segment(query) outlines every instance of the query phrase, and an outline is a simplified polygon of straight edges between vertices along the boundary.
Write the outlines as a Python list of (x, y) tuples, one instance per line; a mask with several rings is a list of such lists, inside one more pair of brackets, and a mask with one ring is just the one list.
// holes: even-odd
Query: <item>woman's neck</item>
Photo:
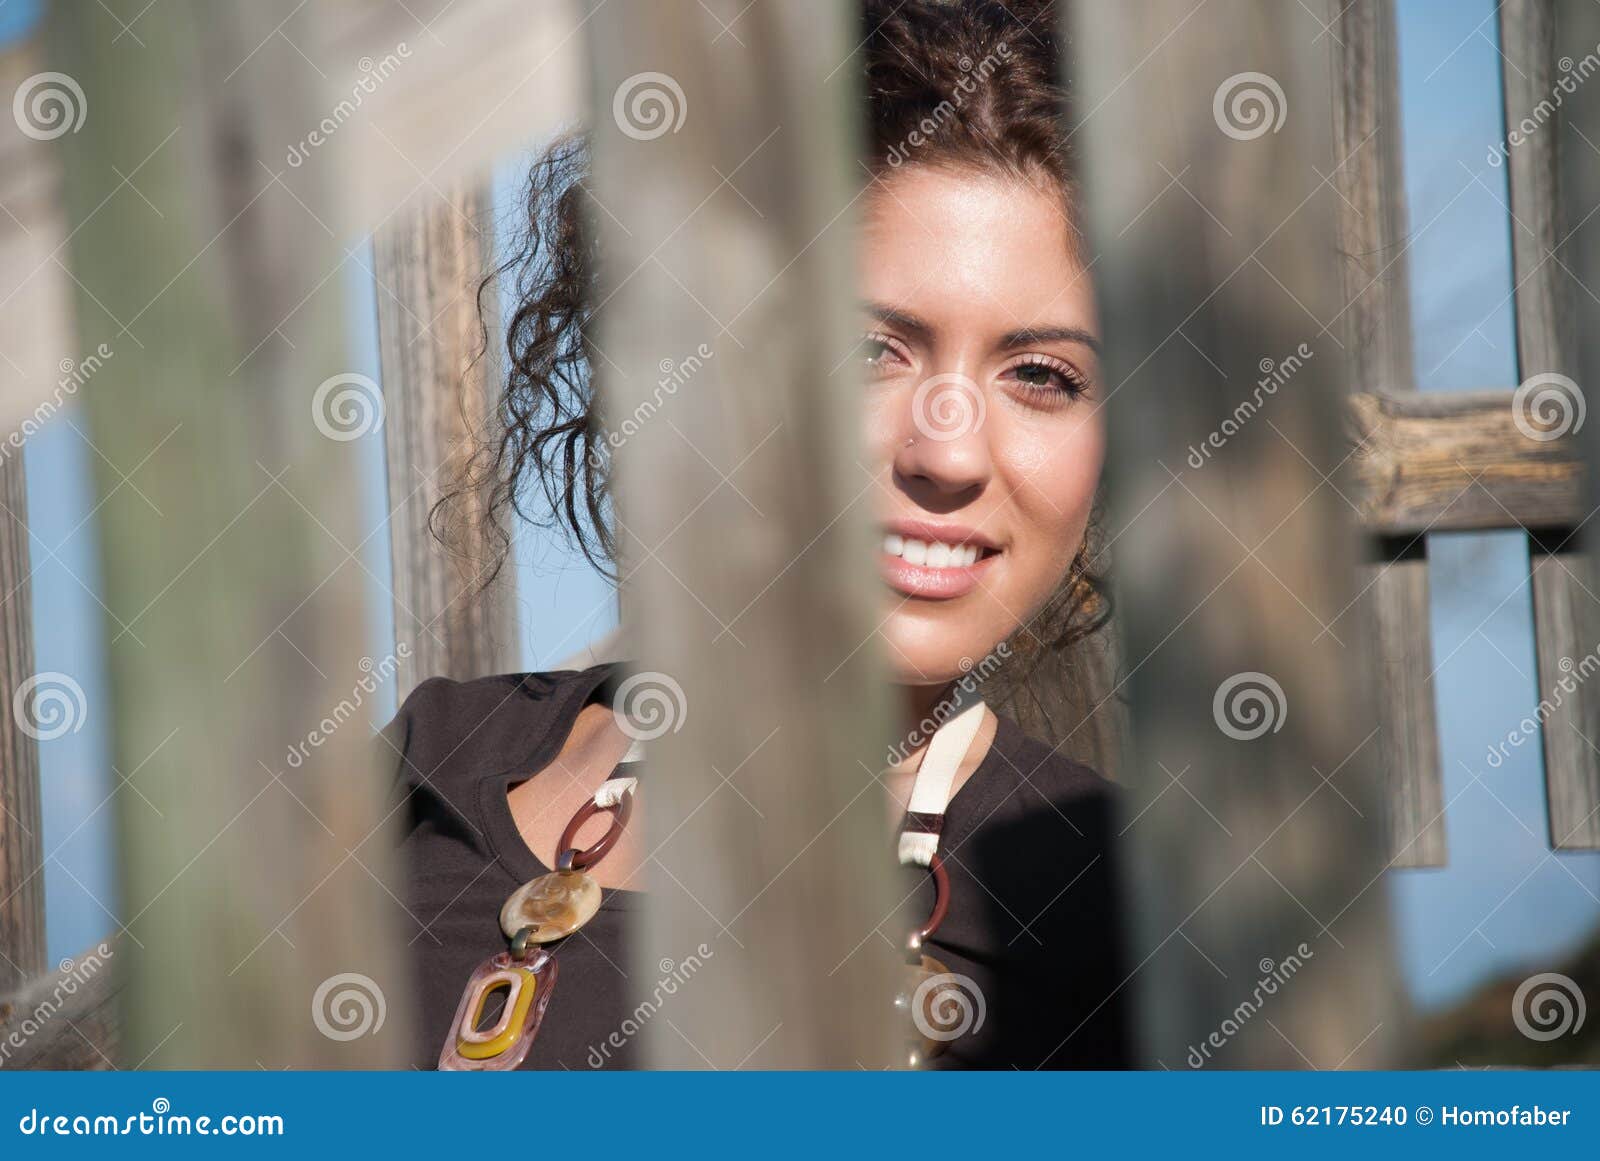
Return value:
[(935, 685), (902, 685), (902, 716), (901, 724), (905, 733), (924, 732), (921, 728), (925, 722), (937, 722), (940, 717), (940, 707), (945, 706), (944, 716), (948, 716), (954, 682)]
[[(937, 685), (902, 685), (899, 689), (903, 716), (900, 744), (890, 750), (888, 787), (892, 801), (903, 810), (908, 802), (913, 779), (933, 734), (958, 713), (962, 703), (956, 681)], [(997, 721), (992, 713), (986, 712), (984, 720), (962, 760), (951, 790), (952, 795), (965, 783), (989, 749), (996, 734)]]

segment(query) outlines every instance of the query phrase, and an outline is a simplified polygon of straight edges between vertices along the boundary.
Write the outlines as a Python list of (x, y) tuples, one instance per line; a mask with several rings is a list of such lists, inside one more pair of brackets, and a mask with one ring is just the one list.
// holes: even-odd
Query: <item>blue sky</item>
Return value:
[[(1396, 871), (1388, 877), (1407, 986), (1424, 1006), (1446, 1003), (1499, 970), (1546, 970), (1600, 921), (1600, 853), (1552, 855), (1546, 845), (1542, 776), (1537, 748), (1522, 747), (1497, 771), (1484, 764), (1486, 746), (1505, 735), (1537, 702), (1526, 547), (1520, 533), (1432, 535), (1433, 628), (1451, 864), (1445, 869)], [(1484, 152), (1500, 135), (1499, 61), (1491, 0), (1400, 0), (1401, 77), (1418, 386), (1425, 391), (1516, 385), (1505, 170), (1488, 167)], [(70, 409), (27, 445), (33, 528), (48, 552), (35, 544), (36, 668), (70, 673), (83, 686), (91, 712), (85, 729), (42, 746), (50, 958), (68, 957), (96, 941), (113, 924), (97, 899), (113, 907), (108, 717), (91, 709), (106, 702), (96, 562), (88, 478), (91, 452)], [(529, 532), (516, 547), (524, 667), (545, 667), (616, 623), (608, 585), (559, 540)], [(374, 293), (360, 263), (349, 262), (345, 273), (351, 307), (350, 369), (377, 377)], [(386, 510), (381, 447), (375, 435), (365, 439), (367, 527), (378, 528)], [(0, 42), (31, 26), (36, 6), (29, 0), (0, 0)], [(383, 593), (376, 593), (369, 627), (372, 657), (389, 653), (393, 630)], [(496, 177), (503, 212), (510, 213), (522, 162), (509, 158)], [(380, 532), (367, 544), (367, 566), (385, 581), (389, 573), (387, 537)]]
[[(1411, 992), (1427, 1005), (1458, 997), (1488, 972), (1549, 970), (1600, 921), (1600, 851), (1552, 855), (1548, 847), (1541, 754), (1537, 746), (1522, 746), (1497, 770), (1485, 762), (1488, 745), (1501, 739), (1539, 702), (1526, 538), (1514, 531), (1429, 536), (1433, 636), (1450, 862), (1445, 869), (1395, 871), (1389, 876), (1405, 973)], [(1403, 0), (1399, 7), (1400, 64), (1417, 386), (1424, 391), (1515, 387), (1518, 382), (1506, 170), (1487, 164), (1487, 149), (1502, 138), (1497, 20), (1491, 0)]]

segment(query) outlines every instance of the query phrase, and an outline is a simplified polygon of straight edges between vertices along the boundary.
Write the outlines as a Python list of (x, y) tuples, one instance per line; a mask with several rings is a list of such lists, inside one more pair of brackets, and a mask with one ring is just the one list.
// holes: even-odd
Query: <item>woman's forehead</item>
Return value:
[(862, 292), (867, 301), (911, 313), (940, 329), (957, 324), (1008, 331), (1024, 326), (1091, 325), (1094, 307), (1091, 280), (1074, 256), (1076, 235), (1059, 196), (1023, 179), (983, 170), (914, 166), (887, 174), (869, 193), (863, 226)]

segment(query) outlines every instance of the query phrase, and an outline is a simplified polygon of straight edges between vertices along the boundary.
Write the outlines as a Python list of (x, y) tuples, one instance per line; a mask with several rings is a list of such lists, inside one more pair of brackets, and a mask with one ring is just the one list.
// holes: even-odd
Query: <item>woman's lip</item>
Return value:
[(998, 557), (999, 553), (982, 556), (973, 564), (959, 567), (932, 568), (925, 565), (914, 565), (900, 557), (881, 551), (879, 557), (879, 574), (891, 587), (908, 596), (936, 600), (947, 600), (966, 595), (979, 585), (982, 574)]

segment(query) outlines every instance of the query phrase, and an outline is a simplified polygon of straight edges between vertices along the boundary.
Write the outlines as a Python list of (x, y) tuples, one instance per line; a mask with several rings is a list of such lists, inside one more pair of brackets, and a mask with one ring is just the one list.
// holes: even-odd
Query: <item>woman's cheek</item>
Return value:
[(1101, 469), (1104, 452), (1103, 432), (1096, 423), (1075, 419), (1069, 423), (1041, 425), (1032, 430), (1013, 429), (1003, 433), (998, 445), (991, 450), (995, 461), (1010, 478), (1008, 486), (1019, 498), (1026, 496), (1030, 507), (1041, 506), (1055, 519), (1069, 518), (1080, 511), (1086, 515), (1092, 504)]
[(863, 447), (875, 464), (882, 464), (891, 458), (899, 428), (894, 412), (898, 397), (892, 385), (874, 384), (868, 387), (862, 409), (863, 429)]

